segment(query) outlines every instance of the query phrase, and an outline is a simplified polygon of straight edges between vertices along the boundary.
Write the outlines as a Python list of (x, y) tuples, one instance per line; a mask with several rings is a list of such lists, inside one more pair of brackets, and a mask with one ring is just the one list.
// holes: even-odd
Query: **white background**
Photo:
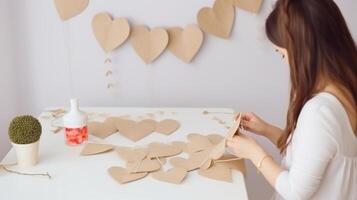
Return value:
[[(91, 28), (91, 19), (98, 12), (106, 11), (117, 17), (126, 17), (132, 25), (146, 24), (151, 27), (160, 26), (184, 26), (188, 24), (196, 23), (196, 14), (201, 7), (213, 5), (213, 0), (170, 0), (91, 0), (87, 9), (80, 15), (66, 22), (62, 22), (56, 12), (53, 1), (43, 0), (30, 1), (16, 0), (0, 0), (0, 95), (1, 99), (0, 110), (0, 159), (4, 156), (10, 147), (7, 137), (7, 129), (9, 121), (14, 115), (23, 114), (38, 115), (44, 107), (66, 105), (71, 96), (78, 97), (82, 106), (124, 106), (157, 107), (161, 106), (188, 107), (231, 107), (238, 111), (251, 111), (255, 112), (270, 122), (283, 126), (288, 102), (289, 77), (288, 67), (264, 36), (264, 22), (272, 7), (274, 0), (265, 0), (261, 11), (258, 15), (246, 12), (237, 8), (235, 25), (230, 40), (223, 40), (207, 34), (201, 51), (191, 64), (185, 64), (167, 51), (153, 64), (147, 65), (136, 55), (129, 41), (110, 55), (105, 55), (93, 36)], [(260, 176), (255, 174), (254, 168), (248, 164), (249, 170), (247, 182), (250, 199), (267, 199), (273, 191)], [(357, 35), (357, 0), (340, 0), (336, 3), (340, 6), (355, 39)], [(112, 78), (105, 78), (105, 67), (103, 62), (108, 56), (112, 58), (114, 73)], [(278, 159), (279, 155), (267, 141), (259, 138), (260, 143)], [(115, 87), (111, 90), (105, 89), (108, 82), (115, 82)]]

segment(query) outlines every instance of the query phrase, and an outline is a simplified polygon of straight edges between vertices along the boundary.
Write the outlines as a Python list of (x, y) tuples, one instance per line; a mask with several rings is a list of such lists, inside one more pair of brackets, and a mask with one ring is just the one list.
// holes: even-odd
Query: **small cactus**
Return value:
[(42, 132), (42, 128), (40, 122), (35, 118), (29, 115), (24, 115), (22, 116), (18, 116), (13, 119), (9, 125), (8, 134), (11, 141), (16, 144), (28, 144), (33, 143), (39, 140)]

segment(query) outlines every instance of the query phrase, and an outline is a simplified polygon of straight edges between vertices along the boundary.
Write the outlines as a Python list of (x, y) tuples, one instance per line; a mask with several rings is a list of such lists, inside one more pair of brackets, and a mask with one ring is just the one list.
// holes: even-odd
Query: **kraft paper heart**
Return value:
[(208, 149), (212, 147), (212, 144), (209, 139), (205, 136), (198, 134), (195, 133), (187, 135), (188, 142), (187, 146), (189, 153), (193, 153)]
[(219, 181), (232, 182), (232, 178), (231, 169), (230, 170), (227, 166), (219, 165), (214, 165), (208, 169), (200, 169), (198, 172), (199, 175), (212, 179), (219, 180)]
[(130, 173), (151, 172), (160, 170), (161, 166), (160, 162), (156, 161), (158, 160), (145, 159), (140, 161), (134, 162), (130, 162), (126, 163), (126, 167)]
[(121, 158), (127, 162), (135, 162), (140, 161), (146, 158), (148, 151), (148, 149), (142, 148), (136, 148), (138, 149), (127, 147), (117, 147), (116, 150), (120, 158)]
[(124, 18), (118, 18), (113, 20), (111, 16), (107, 13), (100, 13), (96, 15), (95, 15), (92, 21), (92, 28), (95, 36), (97, 40), (105, 52), (108, 53), (112, 51), (116, 48), (118, 47), (126, 41), (129, 36), (130, 32), (130, 27), (128, 21)]
[(234, 135), (238, 134), (241, 122), (241, 114), (239, 114), (238, 118), (234, 123), (230, 129), (229, 129), (227, 137), (230, 138), (234, 137)]
[(89, 133), (90, 133), (95, 136), (103, 139), (117, 132), (117, 129), (114, 122), (115, 121), (114, 118), (109, 118), (102, 122), (89, 122), (88, 125)]
[(233, 4), (234, 5), (244, 10), (251, 12), (258, 13), (262, 4), (263, 0), (232, 0)]
[(209, 159), (207, 159), (210, 152), (209, 150), (205, 150), (205, 151), (198, 152), (190, 155), (191, 156), (187, 159), (179, 157), (175, 157), (169, 160), (172, 166), (186, 169), (187, 171), (191, 171), (197, 169), (201, 167), (205, 168), (207, 167), (208, 168), (211, 164), (211, 160)]
[(156, 132), (167, 135), (169, 135), (173, 133), (180, 127), (180, 123), (178, 121), (171, 119), (166, 119), (161, 121), (157, 124), (156, 131)]
[(171, 157), (179, 154), (182, 153), (182, 149), (174, 145), (170, 145), (161, 143), (157, 143), (155, 142), (148, 145), (149, 152), (147, 156), (150, 158), (163, 157)]
[(235, 9), (230, 1), (231, 0), (216, 0), (212, 8), (205, 7), (200, 10), (197, 17), (200, 27), (206, 32), (221, 38), (228, 39), (230, 36), (233, 27), (235, 16)]
[(245, 176), (246, 172), (246, 169), (245, 164), (243, 159), (237, 159), (237, 157), (232, 155), (225, 155), (218, 160), (214, 161), (214, 165), (222, 165), (226, 166), (231, 169), (241, 171)]
[(121, 119), (116, 121), (116, 126), (119, 131), (120, 134), (134, 142), (136, 142), (147, 136), (155, 131), (157, 122), (153, 120), (149, 119), (136, 122), (132, 120)]
[(204, 37), (203, 33), (200, 28), (194, 25), (189, 25), (183, 30), (182, 28), (176, 27), (168, 29), (169, 37), (169, 43), (168, 47), (171, 52), (177, 57), (186, 63), (190, 63), (191, 61), (195, 56), (198, 52), (202, 45)]
[(67, 20), (79, 14), (83, 11), (85, 10), (89, 3), (89, 0), (55, 0), (55, 5), (57, 10), (60, 17), (63, 21)]
[(130, 173), (125, 169), (121, 167), (112, 167), (108, 169), (108, 172), (112, 178), (118, 182), (118, 183), (123, 184), (138, 180), (143, 178), (149, 174), (147, 172), (137, 173)]
[(80, 154), (81, 155), (92, 155), (107, 152), (113, 150), (114, 147), (112, 145), (104, 144), (87, 143), (82, 150)]
[(207, 137), (213, 145), (215, 145), (221, 142), (224, 138), (223, 136), (216, 134), (209, 134), (211, 135), (207, 135)]
[(180, 148), (182, 151), (182, 152), (189, 153), (187, 145), (187, 143), (180, 141), (173, 141), (175, 142), (171, 142), (171, 144), (176, 146)]
[(215, 160), (219, 159), (220, 158), (224, 155), (226, 147), (226, 141), (224, 138), (223, 140), (214, 146), (213, 147), (210, 152), (209, 157), (210, 159)]
[(168, 34), (166, 30), (162, 28), (155, 28), (151, 30), (150, 30), (145, 26), (135, 26), (137, 27), (133, 27), (130, 39), (132, 45), (135, 51), (146, 64), (152, 63), (153, 61), (161, 55), (166, 48), (168, 44), (169, 38)]
[(178, 168), (174, 167), (165, 172), (166, 171), (161, 171), (155, 172), (151, 174), (153, 178), (158, 180), (166, 182), (175, 184), (179, 184), (184, 180), (187, 175), (187, 170), (186, 170), (182, 168)]

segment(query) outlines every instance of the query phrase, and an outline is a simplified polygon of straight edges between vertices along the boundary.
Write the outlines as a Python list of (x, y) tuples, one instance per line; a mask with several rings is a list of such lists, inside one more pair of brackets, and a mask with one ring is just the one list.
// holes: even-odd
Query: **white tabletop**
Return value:
[[(243, 174), (238, 171), (232, 171), (233, 179), (232, 183), (221, 182), (203, 177), (194, 172), (190, 172), (182, 184), (178, 185), (158, 181), (153, 179), (150, 175), (138, 181), (122, 185), (114, 181), (107, 173), (108, 168), (114, 166), (125, 166), (123, 161), (113, 152), (91, 156), (79, 156), (79, 154), (84, 145), (74, 146), (65, 145), (63, 132), (55, 134), (50, 131), (50, 119), (45, 119), (46, 113), (42, 113), (40, 119), (43, 127), (43, 131), (40, 142), (39, 162), (35, 167), (22, 171), (33, 173), (49, 172), (52, 177), (51, 181), (44, 177), (22, 176), (5, 172), (4, 170), (0, 170), (0, 193), (1, 199), (12, 200), (26, 199), (47, 200), (69, 200), (80, 199), (89, 200), (94, 199), (116, 200), (120, 199), (127, 200), (187, 200), (196, 199), (215, 200), (222, 199), (229, 200), (248, 199)], [(210, 134), (214, 133), (221, 134), (226, 134), (227, 130), (224, 126), (212, 118), (216, 117), (227, 122), (227, 126), (232, 124), (232, 115), (215, 113), (204, 115), (203, 110), (233, 113), (233, 110), (220, 108), (214, 109), (182, 108), (84, 108), (92, 120), (102, 120), (109, 115), (131, 115), (133, 119), (148, 118), (147, 113), (154, 113), (156, 121), (169, 118), (178, 120), (181, 124), (180, 129), (168, 137), (158, 133), (153, 133), (135, 144), (117, 133), (103, 140), (90, 135), (89, 141), (97, 141), (119, 145), (128, 146), (146, 145), (154, 141), (159, 141), (167, 143), (173, 141), (186, 141), (186, 135), (190, 133)], [(1, 163), (12, 163), (16, 161), (15, 150), (11, 149)], [(15, 170), (20, 170), (16, 167), (9, 167)], [(165, 168), (169, 168), (169, 164), (165, 164)]]

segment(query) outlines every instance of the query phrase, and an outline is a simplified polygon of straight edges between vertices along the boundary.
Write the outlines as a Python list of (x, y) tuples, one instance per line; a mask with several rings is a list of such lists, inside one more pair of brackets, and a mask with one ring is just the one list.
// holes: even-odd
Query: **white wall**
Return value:
[[(265, 0), (261, 13), (256, 15), (237, 9), (236, 23), (231, 39), (227, 41), (207, 35), (202, 50), (192, 64), (184, 64), (167, 51), (152, 65), (144, 65), (128, 42), (111, 55), (115, 72), (114, 78), (118, 85), (110, 93), (106, 88), (107, 80), (104, 75), (103, 61), (106, 57), (93, 36), (91, 28), (91, 19), (97, 12), (108, 11), (117, 17), (122, 16), (128, 18), (131, 24), (145, 24), (151, 26), (184, 26), (191, 23), (196, 23), (196, 13), (201, 7), (212, 5), (213, 0), (182, 0), (178, 1), (156, 0), (149, 1), (135, 0), (120, 0), (92, 1), (85, 12), (65, 23), (61, 22), (54, 8), (53, 1), (37, 0), (35, 5), (32, 1), (7, 0), (10, 4), (10, 10), (0, 7), (5, 12), (12, 11), (11, 20), (2, 20), (7, 23), (11, 22), (11, 35), (15, 38), (13, 46), (15, 50), (13, 65), (17, 70), (16, 79), (5, 76), (6, 83), (16, 80), (21, 100), (18, 107), (20, 111), (38, 115), (45, 106), (66, 105), (70, 96), (78, 96), (82, 105), (89, 106), (198, 106), (231, 107), (239, 111), (254, 111), (269, 121), (282, 126), (284, 121), (288, 98), (288, 68), (264, 36), (264, 21), (272, 6), (273, 0)], [(262, 178), (255, 174), (255, 170), (250, 166), (247, 182), (250, 198), (255, 199), (267, 199), (273, 191)], [(356, 39), (357, 29), (356, 19), (357, 2), (353, 0), (338, 1), (349, 23), (351, 29)], [(264, 140), (259, 139), (261, 143), (279, 159), (278, 153)], [(68, 52), (70, 52), (71, 73), (75, 80), (70, 84), (68, 64)], [(7, 145), (2, 133), (0, 156), (5, 152)], [(1, 59), (1, 65), (9, 65), (9, 55)], [(13, 104), (13, 100), (3, 103), (3, 97), (1, 106), (9, 108), (6, 104)], [(5, 119), (1, 119), (2, 127), (7, 124)], [(12, 87), (7, 89), (8, 94), (12, 95)], [(7, 111), (7, 116), (11, 116), (12, 109)], [(9, 67), (6, 73), (13, 73)], [(0, 47), (3, 52), (8, 48)], [(0, 71), (1, 79), (5, 78)]]

